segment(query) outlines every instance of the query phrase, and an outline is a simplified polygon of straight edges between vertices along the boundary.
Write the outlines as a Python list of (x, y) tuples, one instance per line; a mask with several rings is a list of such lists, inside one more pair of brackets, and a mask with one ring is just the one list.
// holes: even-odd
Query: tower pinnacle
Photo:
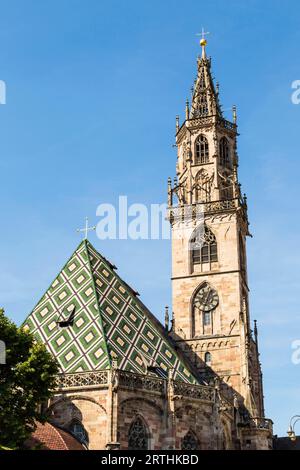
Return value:
[(210, 32), (205, 32), (203, 27), (202, 32), (197, 34), (201, 36), (200, 45), (202, 48), (202, 56), (198, 58), (197, 69), (197, 77), (193, 88), (190, 113), (189, 114), (190, 119), (212, 116), (217, 116), (222, 117), (222, 112), (219, 103), (218, 93), (214, 85), (211, 73), (211, 60), (206, 55), (206, 49), (207, 41), (205, 37)]

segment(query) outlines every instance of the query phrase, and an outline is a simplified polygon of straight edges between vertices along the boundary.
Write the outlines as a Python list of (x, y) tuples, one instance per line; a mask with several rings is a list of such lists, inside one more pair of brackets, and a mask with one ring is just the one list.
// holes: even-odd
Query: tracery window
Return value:
[(192, 431), (188, 431), (187, 433), (182, 440), (181, 446), (181, 450), (199, 450), (200, 448), (199, 442), (196, 436)]
[(201, 135), (196, 139), (195, 148), (195, 164), (199, 164), (208, 163), (209, 161), (209, 147), (208, 142), (205, 136)]
[(220, 185), (220, 199), (222, 200), (226, 200), (233, 199), (233, 185), (231, 184), (224, 184), (224, 183)]
[(148, 432), (145, 424), (142, 418), (141, 417), (137, 417), (132, 423), (129, 430), (128, 439), (128, 449), (131, 450), (148, 450)]
[(230, 164), (230, 156), (229, 143), (226, 137), (222, 137), (219, 144), (219, 161), (221, 166), (229, 166)]
[(197, 174), (195, 178), (195, 190), (196, 188), (195, 194), (196, 202), (209, 202), (211, 199), (212, 186), (213, 182), (214, 175), (209, 176), (209, 174), (202, 168)]
[(217, 244), (215, 236), (211, 230), (206, 226), (197, 229), (195, 234), (191, 240), (190, 243), (191, 256), (192, 260), (192, 265), (208, 263), (215, 262), (218, 260), (217, 253)]

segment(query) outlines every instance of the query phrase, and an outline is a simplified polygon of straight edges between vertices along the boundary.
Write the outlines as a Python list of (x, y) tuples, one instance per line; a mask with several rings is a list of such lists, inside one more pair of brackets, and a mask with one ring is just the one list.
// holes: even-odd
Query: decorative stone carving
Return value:
[(227, 217), (228, 214), (224, 214), (223, 212), (230, 211), (235, 211), (242, 208), (238, 199), (234, 198), (235, 199), (224, 200), (209, 202), (194, 203), (194, 204), (179, 206), (169, 208), (167, 215), (167, 219), (172, 223), (178, 221), (183, 221), (185, 222), (189, 220), (188, 217), (196, 218), (198, 213), (198, 216), (203, 214), (208, 215), (221, 213), (222, 217)]
[(173, 387), (174, 385), (174, 392), (176, 395), (180, 395), (188, 397), (202, 400), (212, 402), (214, 401), (214, 389), (211, 387), (207, 386), (195, 385), (191, 385), (181, 382), (174, 382)]
[(210, 202), (211, 198), (213, 179), (214, 181), (214, 174), (210, 175), (203, 169), (201, 169), (197, 174), (195, 179), (195, 183), (193, 187), (195, 191), (195, 197), (197, 202)]
[(86, 388), (91, 386), (104, 385), (108, 385), (108, 371), (105, 370), (103, 371), (88, 372), (69, 374), (70, 373), (64, 374), (59, 374), (56, 380), (57, 388), (60, 389), (77, 388), (82, 387)]
[(195, 450), (200, 449), (200, 445), (197, 437), (192, 431), (188, 431), (188, 432), (184, 437), (182, 441), (181, 448), (181, 450)]
[(133, 389), (139, 389), (163, 393), (165, 389), (164, 381), (166, 380), (154, 377), (135, 374), (130, 372), (122, 371), (118, 371), (119, 379), (119, 385), (122, 387), (127, 387)]
[(272, 420), (264, 418), (250, 418), (248, 423), (247, 423), (250, 427), (251, 428), (266, 430), (271, 431), (272, 433), (273, 424)]

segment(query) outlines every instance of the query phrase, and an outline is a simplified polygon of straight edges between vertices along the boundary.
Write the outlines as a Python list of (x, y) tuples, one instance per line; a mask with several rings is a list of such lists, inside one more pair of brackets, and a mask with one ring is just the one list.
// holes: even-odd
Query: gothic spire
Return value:
[(222, 117), (222, 112), (219, 104), (218, 95), (214, 85), (211, 73), (211, 59), (206, 56), (206, 49), (207, 42), (205, 38), (203, 38), (199, 41), (202, 48), (202, 56), (198, 58), (197, 64), (198, 66), (197, 76), (193, 91), (191, 108), (190, 113), (190, 119), (215, 115)]

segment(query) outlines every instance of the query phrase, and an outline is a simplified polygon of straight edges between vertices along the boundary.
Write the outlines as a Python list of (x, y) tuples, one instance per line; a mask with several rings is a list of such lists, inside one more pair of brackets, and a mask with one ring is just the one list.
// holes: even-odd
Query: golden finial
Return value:
[(202, 48), (202, 58), (206, 58), (205, 47), (207, 44), (207, 40), (205, 38), (206, 35), (210, 34), (209, 32), (205, 32), (203, 26), (202, 29), (201, 33), (197, 33), (197, 36), (202, 36), (200, 41), (200, 45)]

